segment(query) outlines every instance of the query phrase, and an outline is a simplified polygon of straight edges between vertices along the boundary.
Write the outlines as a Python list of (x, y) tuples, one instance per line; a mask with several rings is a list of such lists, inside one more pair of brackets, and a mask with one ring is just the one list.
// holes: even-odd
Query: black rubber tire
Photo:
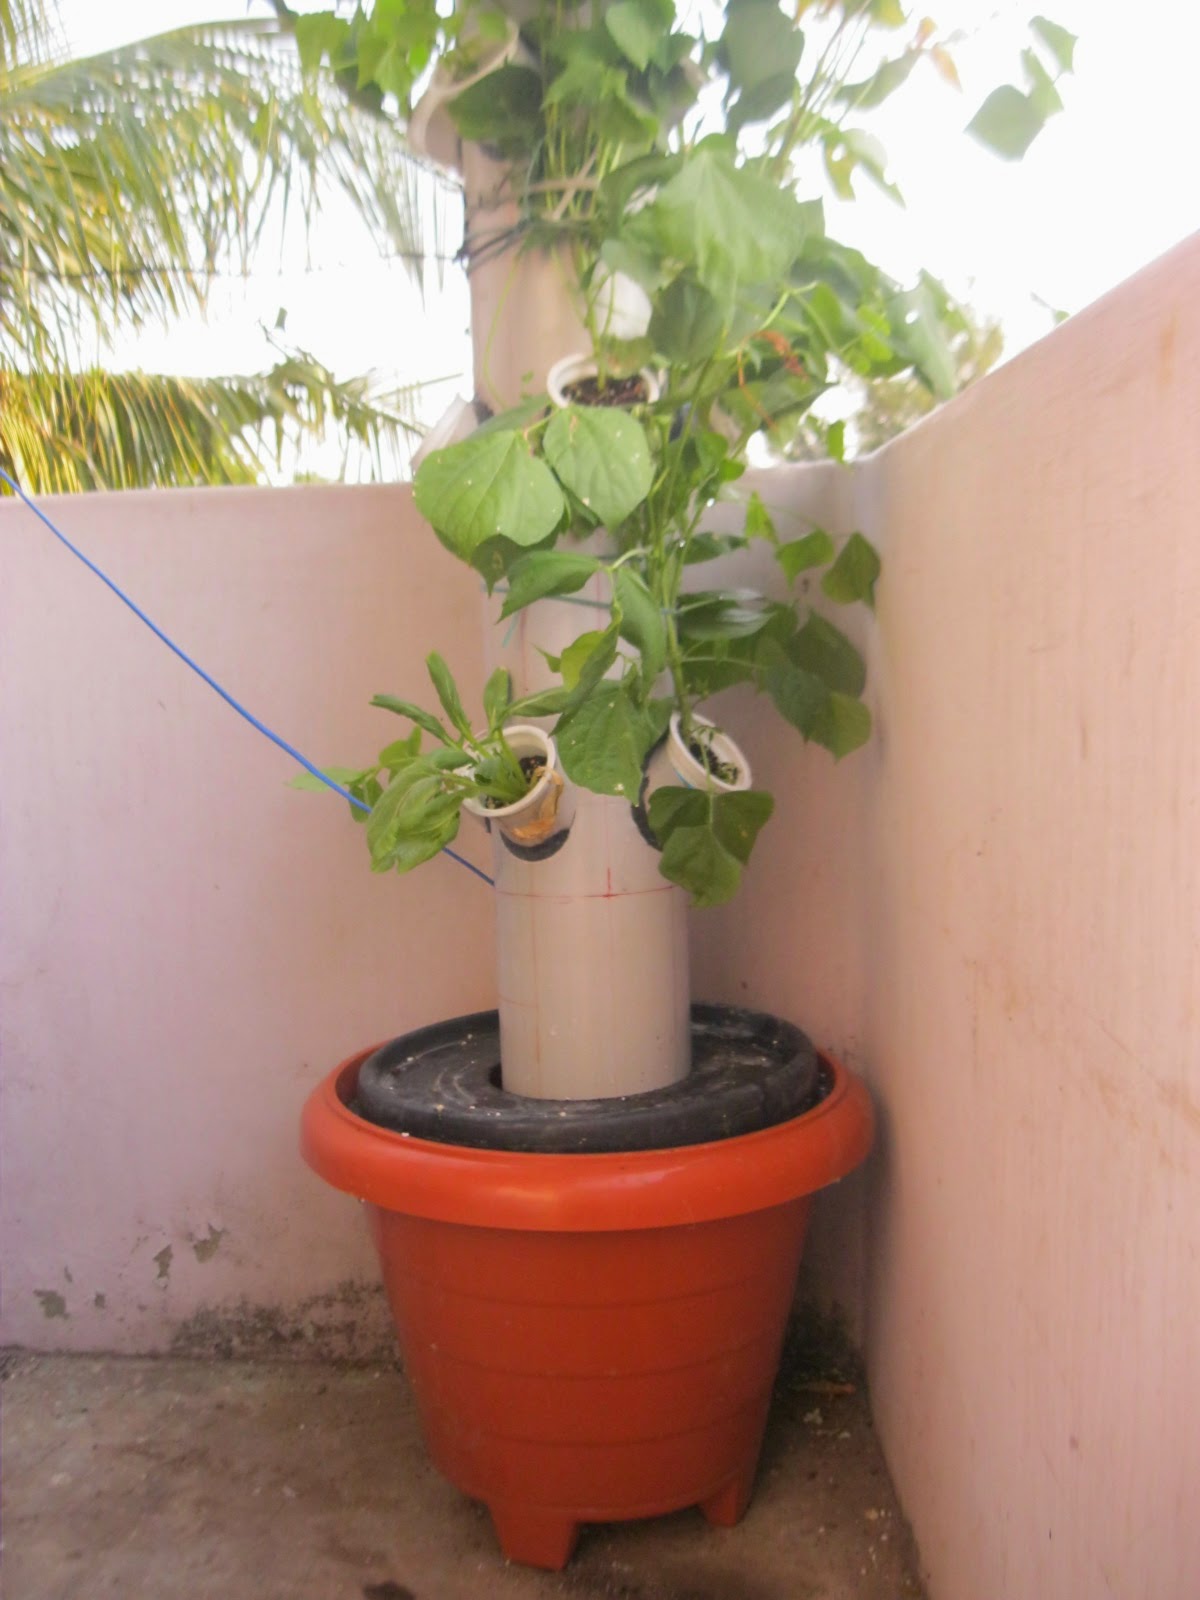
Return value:
[(820, 1065), (812, 1044), (796, 1026), (768, 1015), (732, 1007), (696, 1005), (692, 1009), (693, 1067), (682, 1082), (638, 1095), (585, 1100), (545, 1100), (507, 1093), (500, 1085), (498, 1014), (494, 1011), (453, 1019), (407, 1034), (380, 1048), (361, 1065), (353, 1110), (369, 1122), (427, 1140), (475, 1148), (548, 1153), (606, 1153), (675, 1147), (719, 1140), (767, 1128), (802, 1114), (820, 1099)]

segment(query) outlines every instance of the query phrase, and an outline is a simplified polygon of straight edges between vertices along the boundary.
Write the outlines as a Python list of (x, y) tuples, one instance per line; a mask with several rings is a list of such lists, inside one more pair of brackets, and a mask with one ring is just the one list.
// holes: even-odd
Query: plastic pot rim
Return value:
[(557, 1155), (474, 1149), (419, 1139), (370, 1124), (350, 1110), (358, 1069), (378, 1045), (353, 1055), (321, 1080), (304, 1105), (301, 1124), (301, 1156), (331, 1186), (382, 1209), (464, 1226), (540, 1232), (607, 1232), (687, 1225), (748, 1213), (795, 1201), (841, 1179), (862, 1162), (871, 1147), (875, 1120), (868, 1092), (859, 1078), (823, 1051), (817, 1052), (833, 1080), (828, 1094), (810, 1112), (770, 1128), (710, 1143), (623, 1153)]

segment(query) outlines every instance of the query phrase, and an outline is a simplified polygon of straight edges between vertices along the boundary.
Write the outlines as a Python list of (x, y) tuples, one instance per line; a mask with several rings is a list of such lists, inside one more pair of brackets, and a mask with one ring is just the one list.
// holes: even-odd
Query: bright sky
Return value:
[[(1200, 5), (1193, 0), (1044, 0), (1046, 14), (1079, 36), (1074, 75), (1060, 85), (1066, 105), (1020, 163), (1002, 163), (960, 132), (992, 86), (1019, 79), (1019, 51), (1028, 41), (1021, 19), (1036, 6), (991, 0), (930, 0), (929, 10), (945, 26), (980, 31), (955, 51), (965, 90), (959, 97), (932, 74), (912, 80), (871, 126), (882, 136), (908, 206), (903, 210), (868, 189), (854, 205), (827, 204), (831, 233), (863, 248), (902, 281), (924, 265), (980, 310), (1004, 323), (1008, 355), (1049, 331), (1052, 318), (1036, 299), (1070, 312), (1080, 309), (1200, 226), (1200, 181), (1195, 174), (1195, 63), (1200, 57)], [(183, 372), (253, 370), (271, 359), (257, 324), (288, 308), (287, 335), (343, 374), (380, 368), (398, 381), (462, 371), (469, 359), (465, 333), (468, 311), (462, 280), (454, 271), (424, 305), (365, 244), (356, 244), (338, 228), (319, 238), (312, 252), (317, 271), (280, 273), (272, 262), (257, 283), (221, 286), (208, 327), (185, 327), (146, 337), (121, 355), (126, 362)], [(238, 0), (59, 0), (62, 24), (79, 52), (241, 9)], [(455, 388), (470, 390), (465, 377), (434, 392), (425, 408), (427, 421), (438, 414)], [(251, 0), (251, 15), (267, 9)]]

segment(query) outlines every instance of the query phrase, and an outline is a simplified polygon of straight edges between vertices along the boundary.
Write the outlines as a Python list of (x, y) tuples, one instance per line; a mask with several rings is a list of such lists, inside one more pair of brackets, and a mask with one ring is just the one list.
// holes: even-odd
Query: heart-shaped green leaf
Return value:
[(785, 660), (777, 660), (765, 674), (765, 686), (783, 716), (795, 726), (805, 739), (821, 745), (838, 760), (860, 747), (870, 737), (871, 719), (869, 710), (861, 701), (848, 694), (831, 690), (816, 674)]
[(637, 238), (650, 238), (660, 253), (686, 266), (718, 302), (727, 303), (739, 288), (754, 285), (778, 285), (801, 250), (809, 229), (808, 215), (793, 194), (751, 168), (736, 166), (726, 147), (705, 142), (692, 151), (684, 168), (664, 185), (656, 199), (632, 220), (629, 231)]
[(546, 428), (543, 446), (545, 458), (560, 482), (602, 523), (611, 528), (628, 517), (647, 496), (654, 478), (646, 434), (638, 422), (618, 408), (569, 406), (557, 412)]
[(500, 537), (522, 546), (535, 545), (555, 530), (565, 509), (561, 490), (545, 463), (533, 457), (522, 434), (506, 431), (479, 434), (431, 454), (421, 465), (414, 480), (414, 498), (419, 511), (427, 518), (441, 541), (455, 554), (467, 561), (485, 540)]
[(627, 798), (633, 803), (641, 786), (643, 763), (659, 728), (656, 722), (642, 707), (636, 706), (621, 683), (602, 683), (580, 704), (567, 723), (560, 723), (554, 734), (564, 769), (572, 781), (597, 793)]
[(604, 10), (604, 25), (624, 56), (640, 71), (645, 71), (664, 33), (670, 30), (674, 17), (674, 7), (669, 2), (665, 5), (659, 0), (619, 0)]
[(697, 908), (719, 904), (731, 899), (740, 885), (742, 869), (748, 860), (759, 831), (772, 814), (773, 800), (767, 793), (751, 790), (720, 794), (666, 787), (655, 791), (649, 802), (649, 825), (662, 845), (660, 870), (664, 876), (688, 890)]
[(836, 560), (823, 577), (821, 586), (825, 594), (837, 603), (846, 604), (863, 601), (869, 606), (874, 605), (874, 587), (881, 570), (880, 558), (872, 545), (860, 533), (853, 533), (846, 542)]

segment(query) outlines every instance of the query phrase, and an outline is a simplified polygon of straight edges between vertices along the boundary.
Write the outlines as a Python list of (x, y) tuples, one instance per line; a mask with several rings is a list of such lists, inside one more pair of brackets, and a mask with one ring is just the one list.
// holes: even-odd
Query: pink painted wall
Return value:
[(868, 469), (864, 510), (885, 547), (876, 662), (882, 736), (869, 832), (865, 1047), (884, 1118), (884, 1143), (872, 1177), (868, 1344), (877, 1424), (931, 1577), (932, 1600), (1182, 1599), (1200, 1594), (1200, 550), (1200, 238), (1194, 239), (1070, 323), (885, 453)]
[(865, 1177), (866, 1253), (853, 1225), (865, 1189), (826, 1196), (814, 1236), (817, 1287), (845, 1303), (864, 1329), (875, 1421), (926, 1567), (932, 1600), (1192, 1600), (1200, 1591), (1200, 600), (1200, 242), (1196, 237), (860, 468), (841, 514), (877, 540), (886, 563), (869, 653), (878, 733), (873, 747), (842, 766), (772, 735), (762, 710), (748, 726), (762, 775), (795, 796), (764, 837), (744, 898), (702, 923), (695, 958), (703, 986), (782, 1009), (867, 1068), (880, 1112), (881, 1142)]
[[(495, 1003), (488, 889), (446, 860), (405, 881), (370, 874), (363, 840), (341, 801), (290, 790), (294, 764), (233, 714), (12, 500), (0, 504), (0, 1007), (4, 1340), (41, 1348), (140, 1350), (305, 1347), (366, 1355), (391, 1347), (367, 1243), (347, 1201), (322, 1187), (297, 1160), (295, 1122), (307, 1088), (349, 1049), (431, 1019)], [(452, 642), (467, 690), (477, 698), (481, 668), (476, 584), (415, 521), (405, 489), (316, 488), (100, 495), (47, 501), (51, 514), (231, 690), (318, 762), (369, 758), (399, 726), (367, 703), (373, 691), (416, 687), (427, 649)], [(486, 861), (485, 840), (467, 838), (463, 849)]]

